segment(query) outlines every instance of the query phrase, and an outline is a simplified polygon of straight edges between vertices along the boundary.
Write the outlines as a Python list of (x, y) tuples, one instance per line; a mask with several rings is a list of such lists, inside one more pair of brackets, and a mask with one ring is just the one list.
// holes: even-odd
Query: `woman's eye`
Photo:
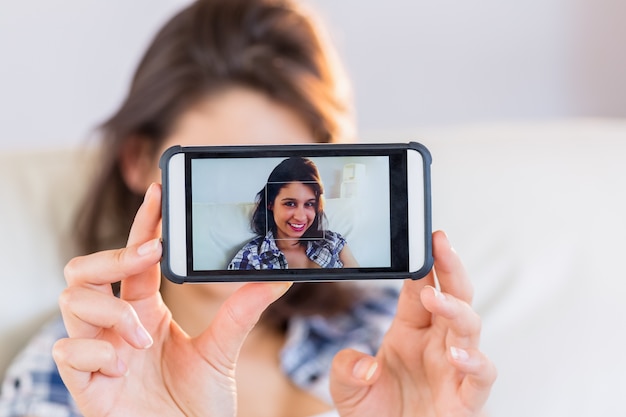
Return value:
[(285, 202), (285, 204), (284, 205), (288, 207), (294, 207), (296, 206), (295, 202)]
[(315, 207), (315, 202), (307, 202), (306, 204), (305, 202), (305, 207), (310, 208)]

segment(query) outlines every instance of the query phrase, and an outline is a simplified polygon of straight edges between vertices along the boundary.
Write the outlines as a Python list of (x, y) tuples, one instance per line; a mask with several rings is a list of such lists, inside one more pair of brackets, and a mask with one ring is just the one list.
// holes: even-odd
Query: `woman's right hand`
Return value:
[[(123, 416), (236, 416), (236, 400), (235, 366), (242, 343), (266, 307), (282, 295), (290, 285), (286, 283), (254, 283), (243, 286), (224, 303), (210, 326), (199, 337), (189, 338), (174, 321), (159, 292), (161, 276), (159, 264), (162, 251), (160, 240), (161, 214), (161, 187), (157, 184), (152, 184), (134, 221), (126, 248), (102, 252), (72, 259), (66, 267), (65, 274), (68, 286), (60, 298), (60, 305), (69, 338), (60, 340), (54, 345), (53, 354), (63, 380), (84, 416), (118, 415)], [(113, 296), (110, 284), (121, 280), (121, 298)]]

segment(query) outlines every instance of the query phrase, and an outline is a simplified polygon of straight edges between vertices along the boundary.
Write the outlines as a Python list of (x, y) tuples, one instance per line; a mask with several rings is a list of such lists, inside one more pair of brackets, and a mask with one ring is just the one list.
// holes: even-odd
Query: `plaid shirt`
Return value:
[(70, 395), (63, 383), (51, 354), (52, 347), (56, 340), (67, 336), (63, 323), (60, 317), (45, 326), (30, 342), (25, 349), (21, 352), (8, 369), (1, 388), (0, 403), (0, 416), (5, 417), (29, 416), (38, 417), (77, 417), (81, 416)]
[[(290, 320), (286, 343), (280, 354), (281, 366), (286, 375), (298, 386), (332, 405), (328, 386), (330, 365), (335, 353), (348, 346), (374, 355), (395, 313), (398, 292), (396, 288), (373, 285), (363, 287), (362, 293), (353, 309), (347, 313), (329, 318), (318, 316), (295, 316)], [(56, 340), (67, 336), (62, 320), (57, 318), (42, 329), (16, 359), (7, 371), (0, 395), (0, 417), (28, 416), (35, 417), (77, 417), (81, 416), (63, 383), (51, 355), (52, 347)], [(317, 417), (336, 417), (336, 413), (332, 412)], [(355, 290), (362, 291), (356, 285)]]
[[(272, 231), (269, 231), (265, 237), (259, 236), (245, 245), (235, 256), (228, 266), (228, 270), (273, 269), (288, 269), (288, 264), (285, 256), (277, 245)], [(339, 257), (340, 252), (346, 244), (346, 240), (338, 233), (330, 231), (325, 231), (324, 238), (316, 240), (307, 241), (306, 254), (308, 258), (323, 268), (342, 268), (343, 264)]]

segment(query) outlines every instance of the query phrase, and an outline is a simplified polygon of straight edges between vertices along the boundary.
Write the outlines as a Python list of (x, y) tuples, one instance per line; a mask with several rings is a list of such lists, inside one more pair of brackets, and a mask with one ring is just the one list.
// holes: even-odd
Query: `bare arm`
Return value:
[(342, 263), (344, 268), (352, 268), (359, 267), (359, 265), (357, 261), (347, 244), (342, 248), (342, 249), (339, 255), (339, 257)]

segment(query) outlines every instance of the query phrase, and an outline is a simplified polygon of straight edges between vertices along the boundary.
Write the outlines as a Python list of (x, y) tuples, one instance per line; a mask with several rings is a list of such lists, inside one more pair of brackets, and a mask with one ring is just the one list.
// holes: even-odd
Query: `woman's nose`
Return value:
[(296, 218), (298, 220), (304, 220), (306, 217), (305, 210), (303, 206), (297, 206), (295, 211), (294, 214), (294, 218)]

